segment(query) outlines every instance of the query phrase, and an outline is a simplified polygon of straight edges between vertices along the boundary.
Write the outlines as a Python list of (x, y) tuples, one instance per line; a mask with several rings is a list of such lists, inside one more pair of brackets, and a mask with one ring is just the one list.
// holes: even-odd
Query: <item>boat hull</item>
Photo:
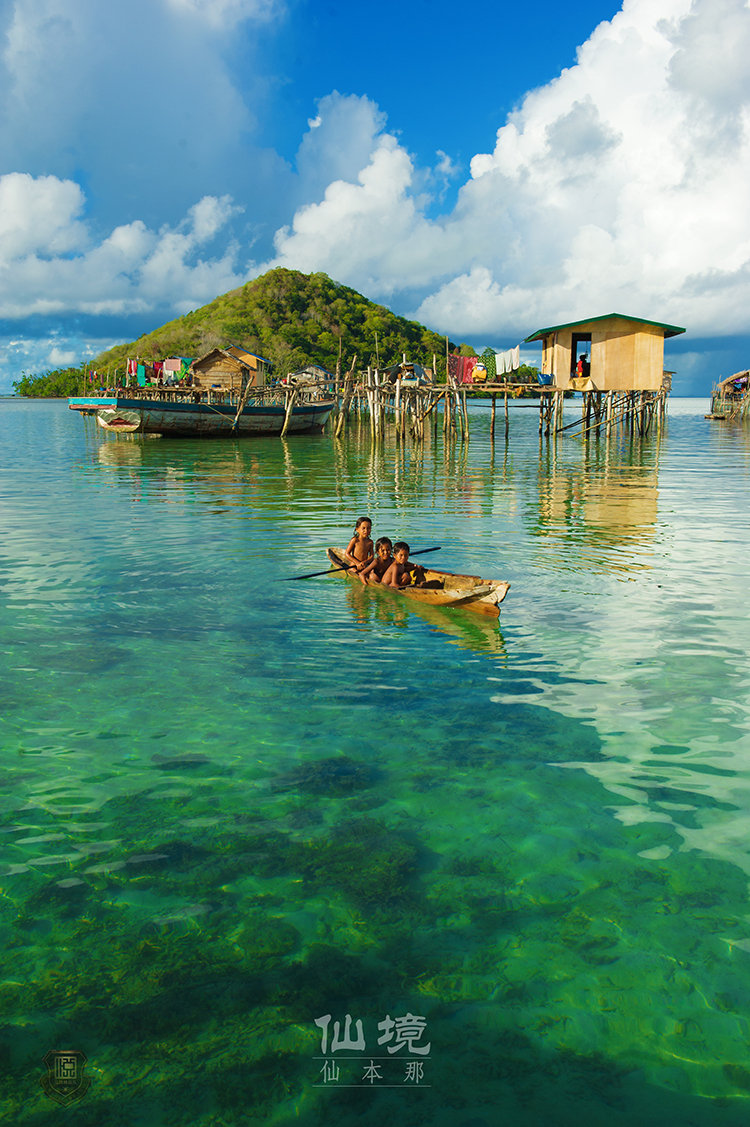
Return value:
[[(89, 414), (95, 412), (98, 423), (104, 430), (115, 433), (144, 433), (181, 436), (272, 436), (281, 434), (286, 416), (285, 408), (281, 405), (247, 406), (242, 410), (235, 426), (236, 408), (230, 405), (111, 396), (107, 397), (77, 397), (69, 399), (69, 409)], [(286, 433), (306, 433), (323, 429), (335, 404), (331, 400), (298, 404), (292, 408)]]
[[(396, 591), (379, 583), (367, 584), (371, 589), (390, 594), (398, 594), (423, 605), (448, 608), (454, 607), (491, 617), (499, 617), (499, 605), (504, 599), (511, 586), (508, 582), (496, 580), (484, 580), (476, 576), (462, 575), (426, 568), (425, 573), (426, 586), (420, 587), (409, 586)], [(340, 569), (346, 563), (341, 549), (329, 548), (326, 553), (333, 566)], [(343, 572), (359, 584), (360, 579), (349, 571)]]

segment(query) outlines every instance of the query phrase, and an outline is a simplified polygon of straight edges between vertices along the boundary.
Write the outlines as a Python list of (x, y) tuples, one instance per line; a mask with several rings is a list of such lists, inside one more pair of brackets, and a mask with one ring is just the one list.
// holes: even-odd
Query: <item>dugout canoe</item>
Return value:
[[(497, 580), (486, 580), (477, 576), (458, 574), (425, 567), (425, 585), (421, 587), (409, 586), (396, 591), (376, 583), (367, 586), (390, 594), (400, 594), (409, 599), (421, 604), (444, 607), (456, 607), (496, 618), (499, 614), (499, 605), (506, 596), (510, 586), (508, 582)], [(327, 555), (334, 568), (346, 566), (343, 550), (338, 548), (328, 548)], [(359, 577), (349, 571), (339, 572), (360, 583)]]

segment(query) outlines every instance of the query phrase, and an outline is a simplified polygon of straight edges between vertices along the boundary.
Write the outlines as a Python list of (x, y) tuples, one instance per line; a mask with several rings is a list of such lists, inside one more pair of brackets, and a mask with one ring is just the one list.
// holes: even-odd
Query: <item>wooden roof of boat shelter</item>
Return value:
[[(535, 330), (523, 343), (541, 341), (543, 346), (541, 374), (553, 376), (553, 385), (557, 388), (587, 391), (659, 391), (664, 385), (664, 340), (686, 332), (684, 328), (660, 322), (614, 313)], [(584, 379), (578, 376), (576, 370), (578, 361), (585, 353), (590, 368)]]
[(750, 370), (744, 370), (738, 372), (731, 376), (719, 382), (716, 386), (716, 392), (729, 391), (734, 384), (740, 385), (750, 383)]
[(192, 372), (196, 386), (231, 388), (244, 388), (249, 381), (253, 386), (263, 386), (270, 362), (264, 358), (251, 353), (238, 345), (230, 345), (225, 348), (214, 348), (192, 363)]

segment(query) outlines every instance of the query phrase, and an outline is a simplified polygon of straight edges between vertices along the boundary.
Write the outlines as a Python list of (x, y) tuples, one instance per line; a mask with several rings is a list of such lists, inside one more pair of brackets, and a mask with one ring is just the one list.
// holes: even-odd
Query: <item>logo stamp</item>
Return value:
[(384, 1046), (388, 1054), (367, 1052), (367, 1043), (363, 1021), (346, 1013), (342, 1033), (341, 1022), (334, 1019), (330, 1036), (332, 1014), (326, 1014), (314, 1019), (315, 1024), (321, 1032), (321, 1053), (315, 1058), (323, 1062), (319, 1072), (323, 1079), (315, 1087), (431, 1087), (425, 1080), (425, 1063), (430, 1057), (431, 1042), (423, 1040), (426, 1029), (426, 1017), (410, 1013), (392, 1018), (388, 1013), (377, 1025), (377, 1047)]
[(87, 1059), (86, 1054), (79, 1050), (50, 1050), (42, 1059), (48, 1070), (47, 1075), (40, 1079), (41, 1086), (47, 1096), (63, 1106), (67, 1106), (83, 1097), (88, 1090), (91, 1082), (83, 1073)]

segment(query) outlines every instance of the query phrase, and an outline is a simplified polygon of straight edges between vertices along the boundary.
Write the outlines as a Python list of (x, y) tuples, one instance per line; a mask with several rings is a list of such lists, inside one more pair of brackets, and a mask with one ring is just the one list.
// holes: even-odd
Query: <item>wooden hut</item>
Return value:
[(750, 370), (742, 370), (721, 381), (713, 387), (711, 399), (711, 415), (720, 418), (745, 418), (750, 417)]
[(331, 372), (319, 365), (311, 363), (305, 367), (289, 373), (282, 382), (287, 384), (296, 385), (331, 384), (335, 379), (335, 375)]
[(750, 388), (750, 370), (743, 370), (732, 375), (716, 384), (713, 390), (714, 395), (717, 395), (727, 399), (738, 399), (745, 395)]
[(193, 384), (199, 388), (213, 388), (225, 391), (242, 391), (249, 385), (256, 387), (264, 386), (270, 363), (263, 358), (250, 353), (239, 346), (232, 345), (226, 348), (215, 348), (192, 363)]
[(563, 391), (569, 389), (590, 392), (660, 392), (664, 385), (664, 339), (686, 332), (684, 328), (612, 313), (607, 315), (541, 329), (528, 336), (524, 343), (541, 341), (543, 348), (541, 376), (552, 376), (551, 386)]

